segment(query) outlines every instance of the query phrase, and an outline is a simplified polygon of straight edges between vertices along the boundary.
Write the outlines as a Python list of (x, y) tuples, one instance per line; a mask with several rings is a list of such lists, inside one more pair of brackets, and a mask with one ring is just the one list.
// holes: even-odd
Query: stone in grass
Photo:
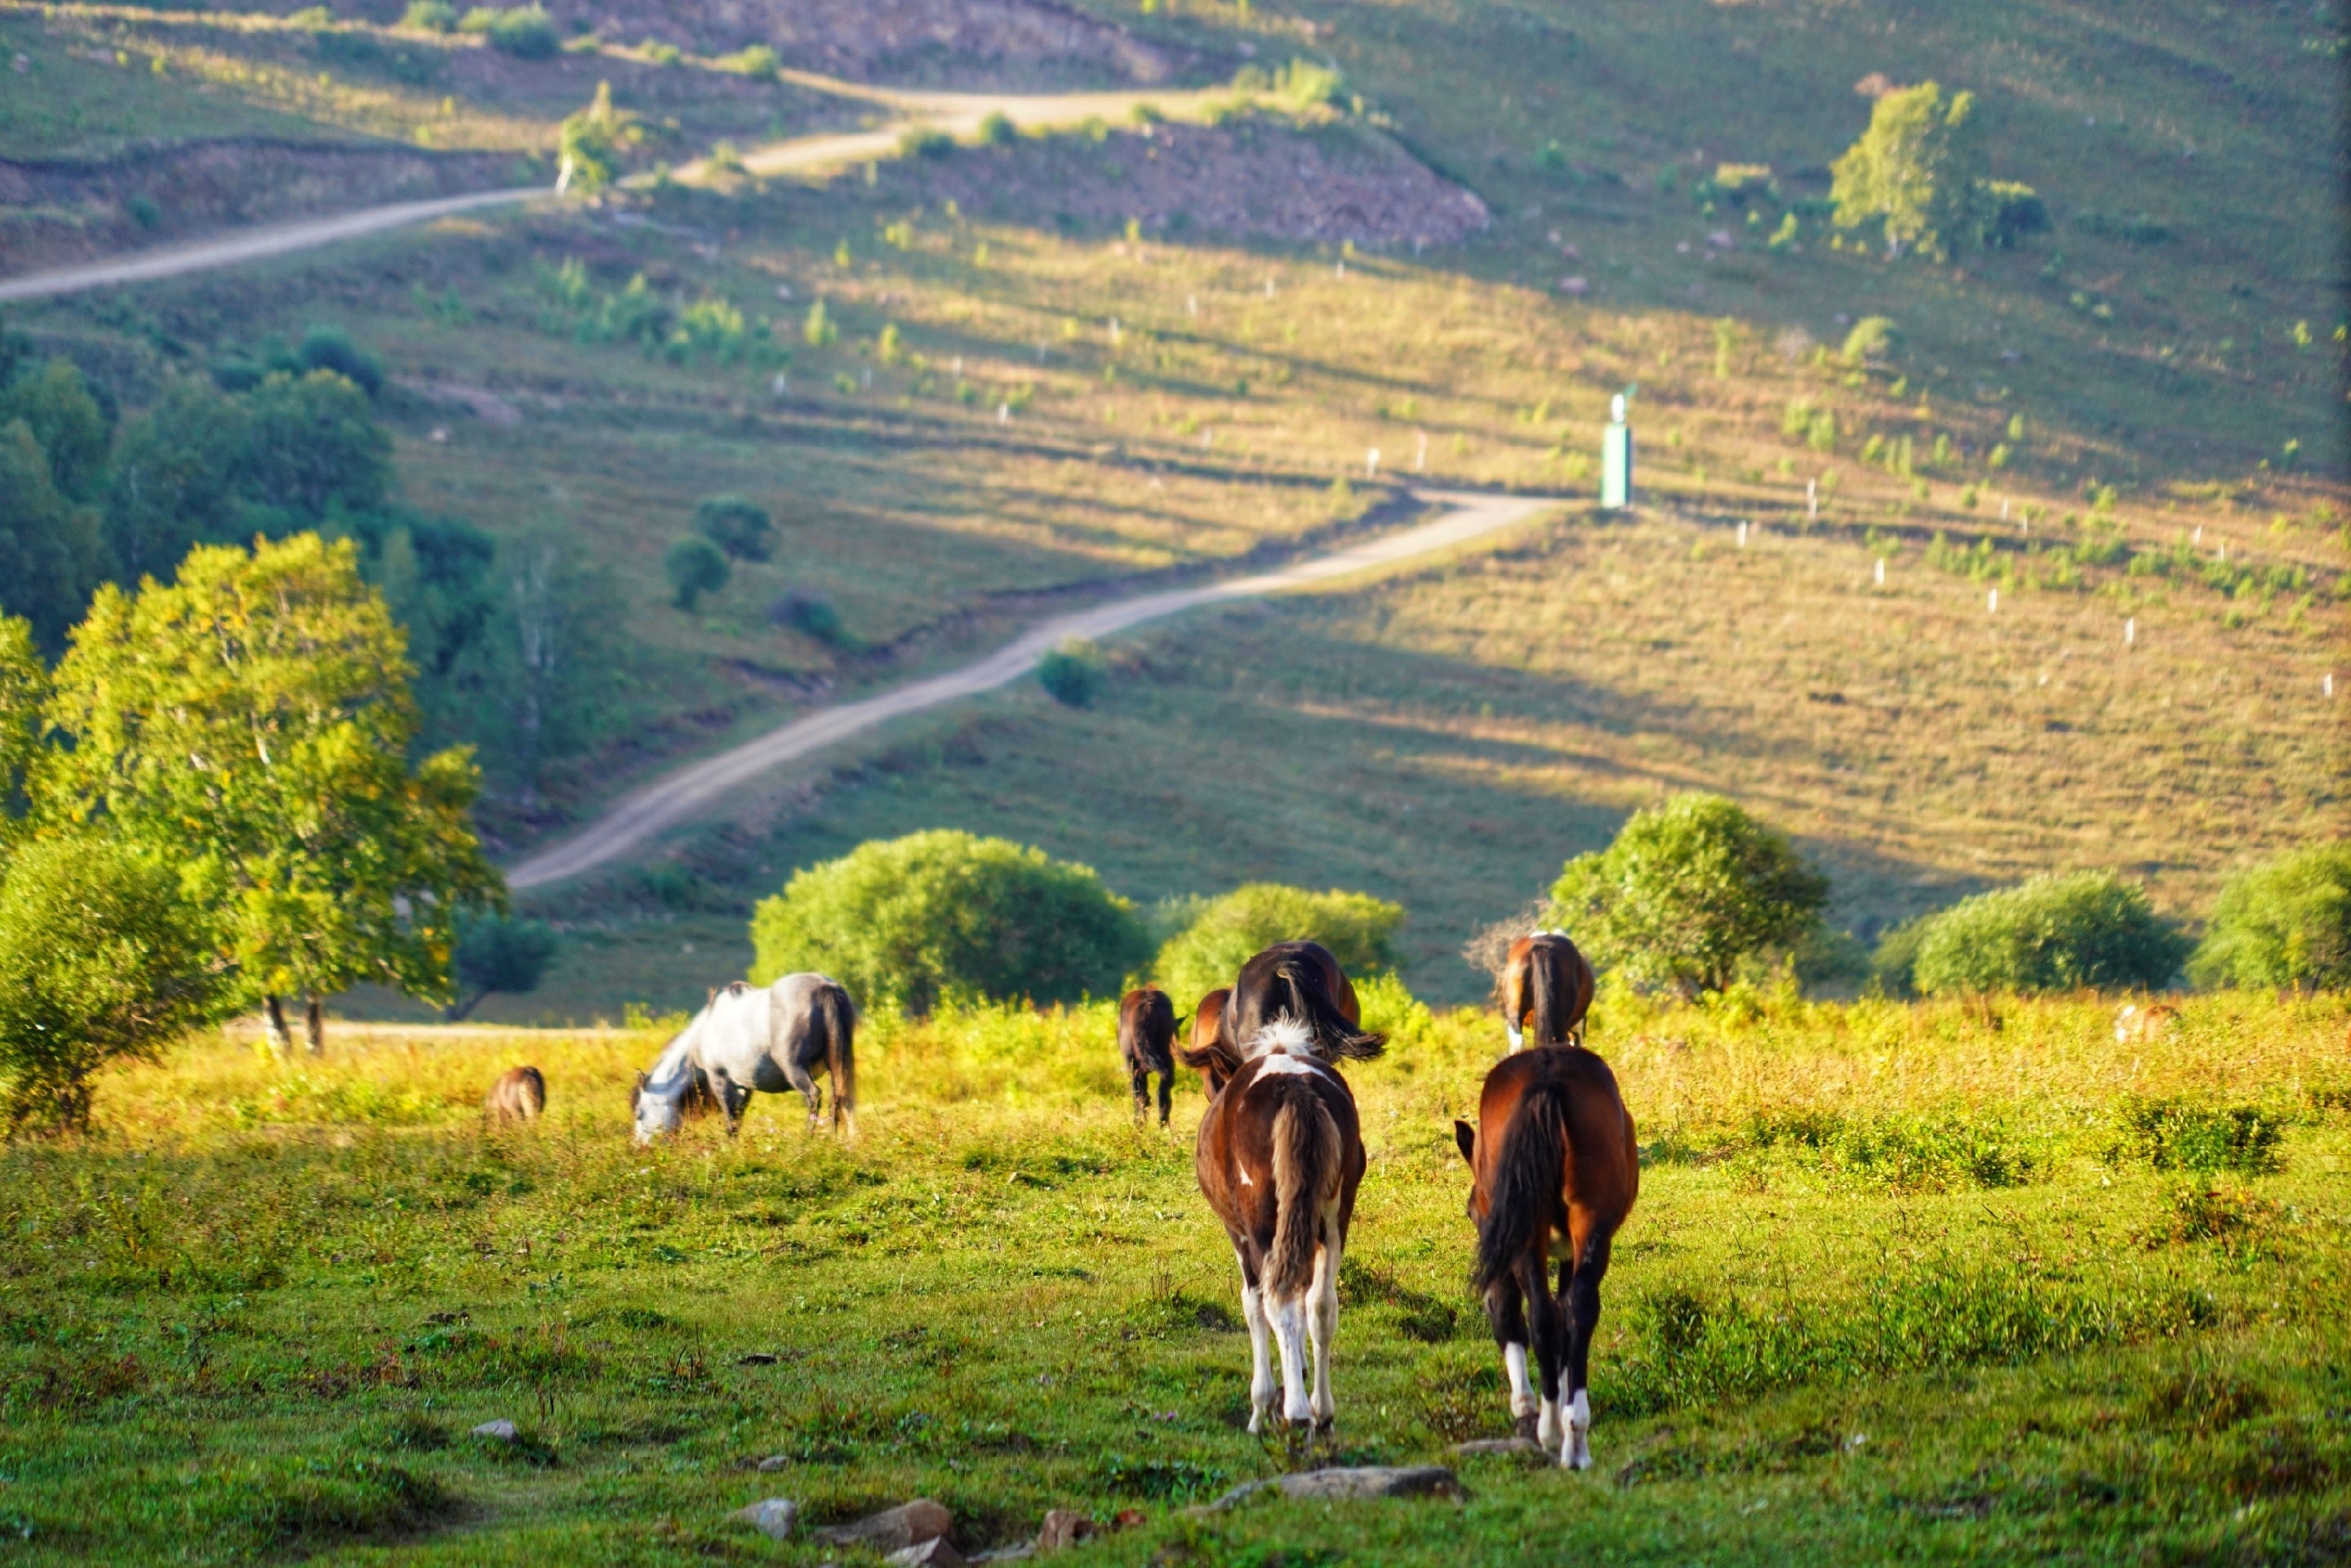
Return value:
[(1467, 1441), (1454, 1445), (1451, 1451), (1458, 1457), (1506, 1456), (1521, 1456), (1532, 1458), (1547, 1458), (1551, 1456), (1541, 1444), (1520, 1436), (1505, 1438), (1483, 1439)]
[(496, 1418), (478, 1425), (471, 1429), (470, 1435), (512, 1445), (518, 1441), (519, 1434), (516, 1422), (507, 1418)]
[(941, 1535), (890, 1553), (884, 1562), (903, 1568), (962, 1568), (967, 1561), (949, 1541)]
[(947, 1509), (931, 1499), (918, 1499), (846, 1525), (829, 1527), (816, 1531), (816, 1540), (830, 1545), (863, 1545), (887, 1554), (946, 1536), (953, 1521)]
[(1261, 1491), (1277, 1489), (1287, 1498), (1329, 1500), (1444, 1496), (1460, 1499), (1467, 1495), (1452, 1470), (1439, 1466), (1397, 1467), (1376, 1466), (1327, 1469), (1294, 1474), (1238, 1486), (1207, 1507), (1211, 1511), (1227, 1509)]
[(754, 1468), (760, 1473), (775, 1473), (788, 1469), (792, 1461), (787, 1455), (776, 1454), (758, 1458)]
[(771, 1539), (785, 1540), (790, 1535), (797, 1520), (799, 1505), (790, 1500), (780, 1498), (768, 1498), (734, 1511), (727, 1518), (747, 1524)]

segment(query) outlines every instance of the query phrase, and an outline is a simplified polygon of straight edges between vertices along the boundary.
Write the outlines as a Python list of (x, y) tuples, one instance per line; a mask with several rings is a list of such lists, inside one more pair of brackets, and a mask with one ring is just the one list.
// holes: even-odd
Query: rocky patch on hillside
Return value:
[(1488, 226), (1490, 214), (1479, 196), (1445, 180), (1384, 137), (1344, 126), (1308, 131), (1260, 119), (1208, 126), (1160, 124), (1097, 140), (1080, 134), (995, 148), (960, 149), (942, 159), (909, 159), (885, 168), (883, 178), (902, 193), (935, 204), (951, 200), (975, 218), (1054, 227), (1073, 234), (1120, 228), (1132, 219), (1155, 236), (1258, 236), (1303, 242), (1346, 242), (1374, 248), (1454, 245)]
[(394, 148), (335, 146), (245, 140), (224, 140), (137, 147), (103, 160), (0, 160), (0, 272), (14, 273), (98, 256), (236, 224), (279, 220), (475, 191), (516, 183), (529, 168), (510, 154), (444, 154)]
[(864, 80), (919, 73), (928, 63), (1072, 67), (1145, 83), (1166, 80), (1175, 68), (1167, 54), (1116, 26), (1055, 0), (555, 0), (549, 10), (567, 27), (585, 22), (608, 41), (632, 43), (650, 39), (705, 54), (726, 53), (761, 43), (775, 47), (789, 65)]

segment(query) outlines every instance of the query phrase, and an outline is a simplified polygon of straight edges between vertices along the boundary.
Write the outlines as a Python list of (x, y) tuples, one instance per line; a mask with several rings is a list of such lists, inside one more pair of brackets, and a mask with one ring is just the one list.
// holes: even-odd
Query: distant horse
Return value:
[(1176, 1051), (1176, 1059), (1184, 1065), (1202, 1072), (1206, 1096), (1212, 1099), (1220, 1092), (1228, 1076), (1221, 1065), (1223, 1059), (1216, 1052), (1215, 1044), (1224, 1009), (1230, 995), (1229, 988), (1219, 988), (1204, 994), (1196, 1009), (1189, 1031), (1190, 1047)]
[(1121, 1059), (1129, 1075), (1138, 1119), (1148, 1115), (1148, 1077), (1155, 1072), (1159, 1076), (1159, 1122), (1164, 1127), (1169, 1120), (1174, 1060), (1171, 1052), (1177, 1024), (1172, 1004), (1165, 993), (1155, 986), (1146, 986), (1125, 994), (1119, 1008), (1116, 1040)]
[(1196, 1019), (1194, 1050), (1183, 1053), (1183, 1061), (1219, 1082), (1231, 1079), (1245, 1059), (1245, 1044), (1278, 1017), (1290, 1017), (1305, 1026), (1314, 1040), (1318, 1054), (1326, 1061), (1366, 1059), (1379, 1055), (1383, 1037), (1360, 1030), (1360, 1004), (1343, 970), (1328, 949), (1309, 939), (1275, 943), (1248, 960), (1217, 1013), (1215, 1037), (1203, 1045)]
[(682, 1116), (715, 1108), (724, 1115), (730, 1138), (753, 1092), (798, 1090), (808, 1105), (811, 1130), (820, 1123), (822, 1099), (810, 1072), (823, 1069), (832, 1080), (834, 1127), (855, 1135), (854, 1008), (843, 988), (820, 974), (803, 973), (784, 976), (764, 989), (737, 981), (715, 993), (704, 1010), (671, 1040), (650, 1071), (640, 1073), (631, 1096), (637, 1144), (676, 1130)]
[(1585, 1019), (1596, 990), (1596, 977), (1590, 963), (1563, 933), (1539, 930), (1516, 940), (1510, 946), (1499, 982), (1505, 1024), (1512, 1052), (1520, 1050), (1524, 1042), (1522, 1029), (1531, 1013), (1535, 1045), (1583, 1044)]
[[(1541, 1382), (1538, 1437), (1546, 1448), (1560, 1445), (1561, 1464), (1578, 1469), (1590, 1468), (1587, 1365), (1613, 1236), (1630, 1212), (1638, 1190), (1638, 1164), (1634, 1125), (1609, 1068), (1597, 1055), (1577, 1046), (1540, 1046), (1507, 1056), (1489, 1072), (1482, 1089), (1478, 1128), (1456, 1121), (1457, 1143), (1474, 1176), (1468, 1213), (1479, 1230), (1475, 1277), (1510, 1380), (1512, 1414), (1521, 1421), (1537, 1414), (1536, 1393), (1528, 1384), (1527, 1347), (1534, 1346)], [(1546, 1276), (1552, 1257), (1561, 1259), (1556, 1296)]]
[(545, 1082), (539, 1069), (527, 1065), (512, 1068), (496, 1082), (486, 1099), (484, 1112), (486, 1124), (499, 1125), (534, 1122), (542, 1114), (546, 1102)]
[[(1336, 1287), (1355, 1197), (1366, 1164), (1354, 1099), (1305, 1020), (1284, 1014), (1244, 1037), (1239, 1061), (1203, 1116), (1195, 1155), (1200, 1190), (1228, 1232), (1242, 1274), (1242, 1301), (1253, 1344), (1249, 1431), (1259, 1432), (1275, 1395), (1268, 1334), (1279, 1350), (1285, 1422), (1328, 1426), (1335, 1417), (1329, 1359), (1339, 1312)], [(1380, 1037), (1358, 1035), (1357, 1058), (1378, 1054)], [(1303, 1373), (1311, 1346), (1311, 1392)]]
[(2115, 1037), (2117, 1043), (2155, 1043), (2164, 1039), (2178, 1027), (2179, 1009), (2168, 1004), (2158, 1003), (2141, 1008), (2137, 1004), (2126, 1002), (2120, 1007), (2116, 1018)]

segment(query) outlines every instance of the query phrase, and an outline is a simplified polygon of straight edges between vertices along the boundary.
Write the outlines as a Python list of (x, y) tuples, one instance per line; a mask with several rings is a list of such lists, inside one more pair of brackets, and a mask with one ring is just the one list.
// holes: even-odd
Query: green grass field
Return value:
[[(1585, 1476), (1466, 1460), (1468, 1501), (1187, 1509), (1293, 1460), (1243, 1433), (1248, 1362), (1228, 1251), (1194, 1190), (1187, 1136), (1200, 1102), (1187, 1086), (1170, 1134), (1130, 1126), (1105, 1011), (949, 1013), (921, 1026), (871, 1022), (861, 1045), (862, 1140), (806, 1134), (796, 1104), (760, 1100), (733, 1147), (709, 1124), (651, 1153), (626, 1145), (625, 1083), (658, 1033), (342, 1030), (325, 1059), (277, 1068), (240, 1037), (107, 1076), (90, 1141), (8, 1149), (0, 1205), (0, 1509), (16, 1561), (856, 1562), (723, 1524), (727, 1511), (780, 1494), (820, 1524), (918, 1494), (947, 1503), (965, 1551), (1022, 1540), (1051, 1506), (1144, 1520), (1086, 1548), (1087, 1561), (1175, 1563), (1790, 1561), (2341, 1562), (2351, 1530), (2351, 1427), (2346, 1427), (2346, 1077), (2342, 1003), (2220, 995), (2190, 1002), (2171, 1041), (2118, 1046), (2098, 999), (1969, 1006), (1823, 1005), (1741, 992), (1701, 1011), (1604, 998), (1594, 1025), (1642, 1129), (1643, 1193), (1610, 1273), (1593, 1375), (1595, 1469)], [(1341, 1458), (1405, 1463), (1510, 1427), (1497, 1355), (1464, 1281), (1470, 1236), (1450, 1129), (1499, 1043), (1491, 1015), (1402, 1011), (1389, 1059), (1353, 1072), (1372, 1156), (1348, 1257), (1335, 1368)], [(474, 1106), (496, 1072), (528, 1059), (549, 1073), (550, 1115), (536, 1131), (485, 1134)], [(466, 1436), (498, 1416), (523, 1429), (512, 1448)]]

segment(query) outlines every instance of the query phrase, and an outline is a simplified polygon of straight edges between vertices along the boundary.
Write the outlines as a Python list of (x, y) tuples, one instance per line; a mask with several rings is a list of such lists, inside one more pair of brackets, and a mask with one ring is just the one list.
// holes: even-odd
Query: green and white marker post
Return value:
[(1612, 401), (1611, 422), (1604, 431), (1603, 465), (1600, 506), (1604, 509), (1621, 509), (1630, 507), (1633, 485), (1633, 438), (1626, 419), (1626, 398), (1620, 392)]

